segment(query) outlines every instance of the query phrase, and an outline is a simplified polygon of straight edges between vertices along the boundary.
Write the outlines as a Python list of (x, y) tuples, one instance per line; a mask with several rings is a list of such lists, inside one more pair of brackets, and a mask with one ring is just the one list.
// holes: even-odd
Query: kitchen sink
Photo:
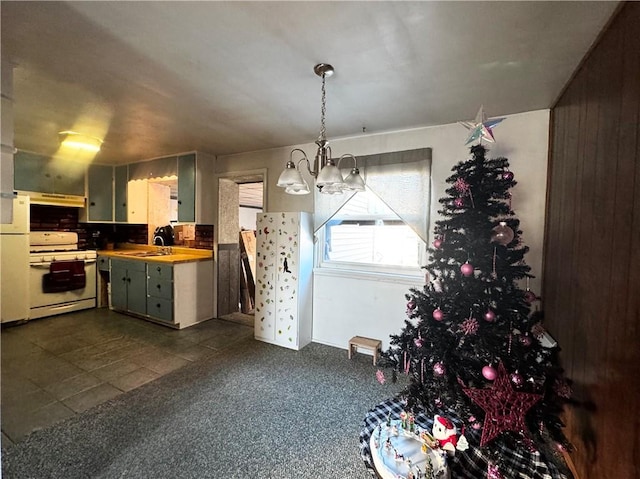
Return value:
[(165, 256), (172, 254), (168, 252), (148, 251), (136, 251), (138, 252), (126, 253), (121, 253), (129, 256), (142, 257), (146, 257)]

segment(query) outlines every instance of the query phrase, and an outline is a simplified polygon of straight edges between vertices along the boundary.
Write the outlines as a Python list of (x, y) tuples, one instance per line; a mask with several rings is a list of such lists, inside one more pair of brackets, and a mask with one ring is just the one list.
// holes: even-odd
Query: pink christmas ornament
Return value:
[(420, 338), (416, 338), (415, 340), (414, 338), (414, 343), (418, 348), (422, 347), (424, 343), (422, 339)]
[(446, 373), (446, 369), (444, 365), (440, 362), (438, 362), (434, 364), (433, 368), (434, 374), (438, 376), (442, 376)]
[(483, 367), (482, 372), (483, 377), (488, 380), (493, 381), (497, 377), (497, 373), (496, 369), (489, 365)]
[(434, 248), (439, 249), (442, 245), (442, 240), (440, 239), (435, 239), (433, 243)]
[(407, 308), (408, 310), (412, 310), (415, 309), (416, 305), (415, 301), (411, 300), (407, 303)]
[(511, 242), (514, 237), (514, 233), (512, 229), (504, 222), (500, 222), (499, 225), (493, 228), (492, 231), (491, 241), (505, 246)]
[(466, 194), (470, 189), (470, 185), (462, 178), (458, 178), (455, 182), (454, 185), (455, 189), (460, 193)]
[(466, 262), (461, 266), (460, 270), (463, 275), (468, 277), (472, 275), (474, 270), (473, 266), (470, 263)]
[(444, 319), (444, 314), (442, 310), (439, 308), (437, 308), (437, 309), (433, 311), (432, 315), (435, 320), (438, 321), (442, 321), (443, 317)]
[(456, 198), (454, 201), (454, 205), (458, 208), (462, 208), (464, 205), (464, 199), (462, 198)]
[(522, 377), (519, 373), (515, 372), (510, 375), (511, 382), (515, 385), (517, 386), (521, 386), (523, 382), (523, 378)]
[(511, 181), (514, 179), (514, 173), (508, 170), (502, 174), (502, 177), (504, 180)]
[(484, 313), (483, 317), (485, 321), (489, 322), (493, 322), (495, 319), (495, 314), (493, 310), (489, 309)]
[(524, 298), (527, 303), (531, 303), (539, 298), (536, 295), (536, 294), (529, 290), (527, 290), (524, 295)]
[(478, 322), (475, 318), (469, 317), (471, 318), (468, 318), (462, 323), (460, 327), (460, 331), (464, 333), (466, 335), (472, 335), (477, 333), (479, 326)]

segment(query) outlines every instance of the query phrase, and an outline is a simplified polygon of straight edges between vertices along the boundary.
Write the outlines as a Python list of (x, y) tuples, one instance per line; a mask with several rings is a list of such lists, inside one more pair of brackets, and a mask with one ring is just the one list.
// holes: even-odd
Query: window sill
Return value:
[(403, 284), (414, 287), (420, 287), (425, 284), (425, 280), (424, 276), (414, 275), (399, 274), (380, 272), (354, 270), (339, 268), (322, 268), (318, 267), (313, 270), (315, 276), (336, 277), (372, 281), (392, 283)]

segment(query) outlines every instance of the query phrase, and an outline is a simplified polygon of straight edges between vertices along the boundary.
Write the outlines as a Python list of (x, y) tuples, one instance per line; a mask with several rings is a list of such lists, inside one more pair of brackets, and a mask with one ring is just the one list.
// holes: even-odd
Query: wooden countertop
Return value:
[(111, 250), (98, 250), (97, 254), (101, 256), (138, 261), (151, 262), (167, 264), (175, 264), (200, 261), (207, 261), (213, 259), (213, 252), (209, 250), (179, 247), (170, 247), (171, 252), (159, 255), (153, 254), (157, 252), (159, 248), (151, 246), (128, 244), (117, 249)]

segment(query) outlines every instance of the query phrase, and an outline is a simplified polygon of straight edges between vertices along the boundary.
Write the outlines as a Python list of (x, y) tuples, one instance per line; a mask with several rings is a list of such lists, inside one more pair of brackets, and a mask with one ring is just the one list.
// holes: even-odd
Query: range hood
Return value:
[(35, 204), (55, 206), (60, 206), (84, 208), (85, 206), (85, 197), (81, 196), (67, 195), (51, 193), (32, 192), (20, 191), (17, 193), (27, 195), (30, 197), (30, 203)]

